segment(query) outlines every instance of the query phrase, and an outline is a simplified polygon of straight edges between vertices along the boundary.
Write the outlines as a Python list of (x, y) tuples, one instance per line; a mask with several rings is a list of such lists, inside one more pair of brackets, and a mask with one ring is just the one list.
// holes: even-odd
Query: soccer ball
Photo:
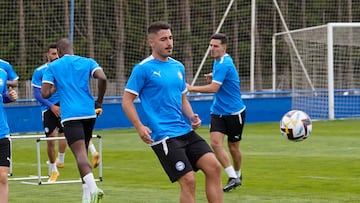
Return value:
[(311, 119), (305, 112), (298, 110), (292, 110), (288, 112), (282, 117), (282, 118), (280, 122), (280, 131), (283, 136), (287, 139), (291, 141), (300, 141), (304, 140), (310, 136), (312, 129), (312, 123)]

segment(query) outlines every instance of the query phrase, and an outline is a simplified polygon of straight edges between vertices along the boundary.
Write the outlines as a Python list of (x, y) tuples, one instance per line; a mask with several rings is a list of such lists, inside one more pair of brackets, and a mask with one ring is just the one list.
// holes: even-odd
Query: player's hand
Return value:
[(51, 110), (58, 119), (61, 115), (60, 112), (60, 107), (56, 105), (51, 105), (50, 110), (51, 108)]
[(212, 81), (212, 73), (206, 73), (208, 74), (204, 74), (205, 78), (208, 83), (211, 83)]
[(195, 114), (189, 119), (191, 120), (191, 124), (193, 129), (196, 129), (201, 126), (201, 120), (198, 115), (199, 114)]
[(143, 141), (144, 142), (148, 144), (151, 144), (153, 141), (150, 135), (152, 131), (147, 127), (143, 125), (141, 127), (137, 128), (137, 129), (139, 136)]
[(102, 113), (103, 112), (102, 108), (96, 108), (95, 111), (97, 117), (99, 117)]
[(187, 82), (186, 85), (186, 87), (188, 92), (191, 92), (191, 84), (190, 86)]
[(18, 99), (18, 95), (16, 91), (13, 89), (11, 88), (13, 87), (9, 87), (8, 90), (8, 96), (11, 101), (16, 101)]

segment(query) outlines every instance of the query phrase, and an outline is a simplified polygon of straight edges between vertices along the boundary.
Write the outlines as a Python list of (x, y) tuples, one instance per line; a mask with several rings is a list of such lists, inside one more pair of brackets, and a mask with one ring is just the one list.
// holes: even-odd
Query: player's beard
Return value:
[(172, 47), (168, 47), (168, 49), (167, 47), (163, 53), (162, 52), (162, 57), (167, 58), (165, 57), (170, 57), (172, 54)]

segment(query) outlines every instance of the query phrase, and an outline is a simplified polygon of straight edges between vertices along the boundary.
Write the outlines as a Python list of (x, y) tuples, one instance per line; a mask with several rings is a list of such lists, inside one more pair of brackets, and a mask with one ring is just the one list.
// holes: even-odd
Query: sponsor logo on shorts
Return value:
[(185, 166), (185, 165), (182, 161), (178, 161), (175, 165), (176, 169), (179, 171), (180, 171), (184, 170)]

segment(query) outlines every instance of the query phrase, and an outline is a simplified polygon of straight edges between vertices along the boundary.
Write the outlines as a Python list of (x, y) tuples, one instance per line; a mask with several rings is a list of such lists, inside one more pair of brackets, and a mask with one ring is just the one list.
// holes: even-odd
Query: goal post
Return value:
[(360, 54), (360, 39), (353, 36), (360, 35), (360, 23), (329, 23), (325, 25), (281, 32), (273, 34), (273, 49), (272, 53), (273, 75), (273, 90), (291, 90), (292, 104), (292, 109), (298, 109), (307, 112), (312, 118), (317, 119), (360, 118), (360, 114)]

